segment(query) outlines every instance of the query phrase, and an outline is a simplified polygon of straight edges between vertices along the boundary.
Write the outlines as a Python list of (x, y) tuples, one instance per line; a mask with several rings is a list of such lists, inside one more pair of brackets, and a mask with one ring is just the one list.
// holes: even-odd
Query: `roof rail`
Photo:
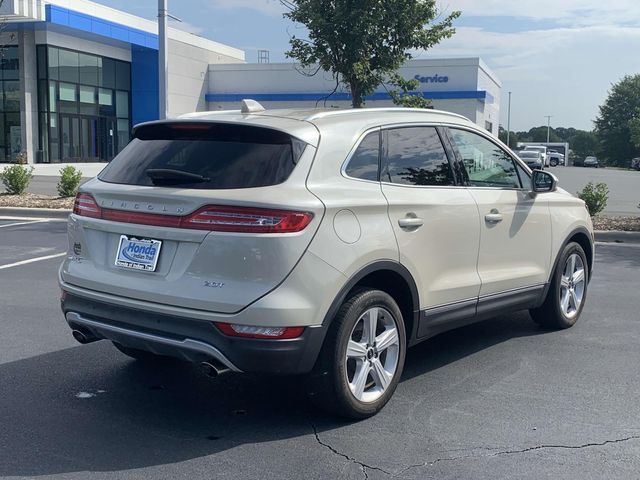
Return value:
[(466, 120), (470, 120), (468, 118), (462, 115), (450, 112), (440, 110), (416, 108), (394, 107), (379, 107), (375, 108), (363, 108), (341, 109), (318, 112), (311, 115), (304, 120), (311, 121), (328, 117), (342, 115), (350, 115), (368, 112), (413, 112), (430, 113), (438, 115), (442, 115), (451, 116)]

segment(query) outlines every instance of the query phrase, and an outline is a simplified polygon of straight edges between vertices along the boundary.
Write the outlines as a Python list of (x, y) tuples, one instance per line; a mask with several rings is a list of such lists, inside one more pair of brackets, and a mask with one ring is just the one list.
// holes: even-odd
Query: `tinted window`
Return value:
[[(112, 161), (98, 177), (105, 182), (146, 186), (161, 186), (202, 189), (226, 189), (259, 187), (280, 184), (288, 178), (304, 149), (304, 143), (281, 132), (264, 128), (212, 123), (178, 124), (151, 125), (139, 128), (135, 133), (135, 137)], [(194, 176), (201, 177), (194, 181)]]
[(513, 160), (505, 150), (484, 137), (469, 131), (454, 129), (450, 129), (451, 138), (454, 145), (462, 157), (462, 161), (467, 172), (470, 184), (476, 186), (502, 187), (509, 188), (520, 188), (520, 183)]
[(400, 184), (425, 186), (430, 185), (453, 185), (453, 177), (446, 154), (435, 127), (408, 127), (404, 128), (391, 129), (387, 131), (387, 161), (383, 179), (390, 182)]
[(379, 141), (380, 133), (377, 131), (368, 134), (360, 143), (350, 160), (345, 171), (348, 176), (355, 178), (367, 180), (378, 181), (379, 155)]

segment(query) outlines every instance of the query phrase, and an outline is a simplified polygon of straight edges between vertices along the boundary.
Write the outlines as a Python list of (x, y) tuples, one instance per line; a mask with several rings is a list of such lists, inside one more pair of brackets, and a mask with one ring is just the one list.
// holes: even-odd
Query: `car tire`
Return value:
[(384, 291), (365, 289), (354, 292), (341, 306), (333, 320), (316, 364), (309, 378), (309, 393), (311, 400), (317, 407), (351, 419), (363, 419), (374, 415), (382, 409), (394, 393), (403, 370), (406, 351), (406, 335), (402, 313), (393, 298)]
[(142, 362), (147, 363), (169, 362), (175, 360), (171, 357), (157, 355), (151, 352), (147, 351), (124, 346), (116, 342), (112, 342), (115, 347), (122, 353), (129, 357)]
[(535, 322), (546, 328), (553, 329), (564, 329), (572, 327), (578, 320), (584, 306), (588, 290), (589, 270), (586, 255), (582, 247), (578, 243), (572, 242), (565, 246), (560, 256), (544, 303), (538, 308), (530, 310), (530, 314)]

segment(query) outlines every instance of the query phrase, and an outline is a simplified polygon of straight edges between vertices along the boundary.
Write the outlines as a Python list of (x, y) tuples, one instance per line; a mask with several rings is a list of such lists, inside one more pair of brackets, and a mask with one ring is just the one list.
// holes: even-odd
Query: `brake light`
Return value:
[(102, 210), (97, 203), (94, 198), (90, 194), (82, 193), (77, 193), (74, 203), (73, 213), (77, 215), (89, 217), (94, 218), (102, 218)]
[(207, 206), (186, 217), (182, 223), (181, 227), (215, 231), (255, 233), (289, 233), (301, 231), (312, 221), (313, 214), (306, 212), (298, 212), (294, 211), (222, 206)]
[(164, 227), (226, 232), (247, 233), (290, 233), (302, 231), (313, 220), (313, 213), (305, 212), (247, 207), (219, 206), (205, 206), (191, 214), (184, 216), (171, 215), (101, 208), (90, 194), (81, 193), (76, 196), (73, 213), (80, 216), (95, 218), (118, 222)]
[(216, 322), (214, 323), (222, 333), (229, 336), (259, 339), (291, 339), (299, 337), (304, 332), (304, 327), (261, 327), (241, 325)]

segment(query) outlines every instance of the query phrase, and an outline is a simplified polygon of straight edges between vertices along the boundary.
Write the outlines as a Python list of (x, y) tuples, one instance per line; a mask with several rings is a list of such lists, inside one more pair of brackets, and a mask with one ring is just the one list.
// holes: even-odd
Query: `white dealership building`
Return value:
[[(336, 82), (329, 73), (320, 71), (312, 75), (317, 69), (312, 67), (303, 69), (292, 63), (237, 63), (233, 64), (210, 64), (208, 74), (208, 91), (206, 98), (209, 110), (238, 108), (238, 102), (244, 98), (251, 98), (260, 102), (267, 108), (324, 106), (331, 107), (349, 107), (350, 96), (345, 86), (339, 86), (335, 92)], [(420, 59), (410, 60), (398, 72), (405, 78), (419, 79), (419, 92), (433, 101), (434, 108), (453, 112), (463, 115), (494, 134), (498, 135), (501, 87), (500, 81), (481, 58)], [(376, 107), (393, 105), (386, 86), (380, 86), (374, 93), (366, 98), (366, 107)]]

